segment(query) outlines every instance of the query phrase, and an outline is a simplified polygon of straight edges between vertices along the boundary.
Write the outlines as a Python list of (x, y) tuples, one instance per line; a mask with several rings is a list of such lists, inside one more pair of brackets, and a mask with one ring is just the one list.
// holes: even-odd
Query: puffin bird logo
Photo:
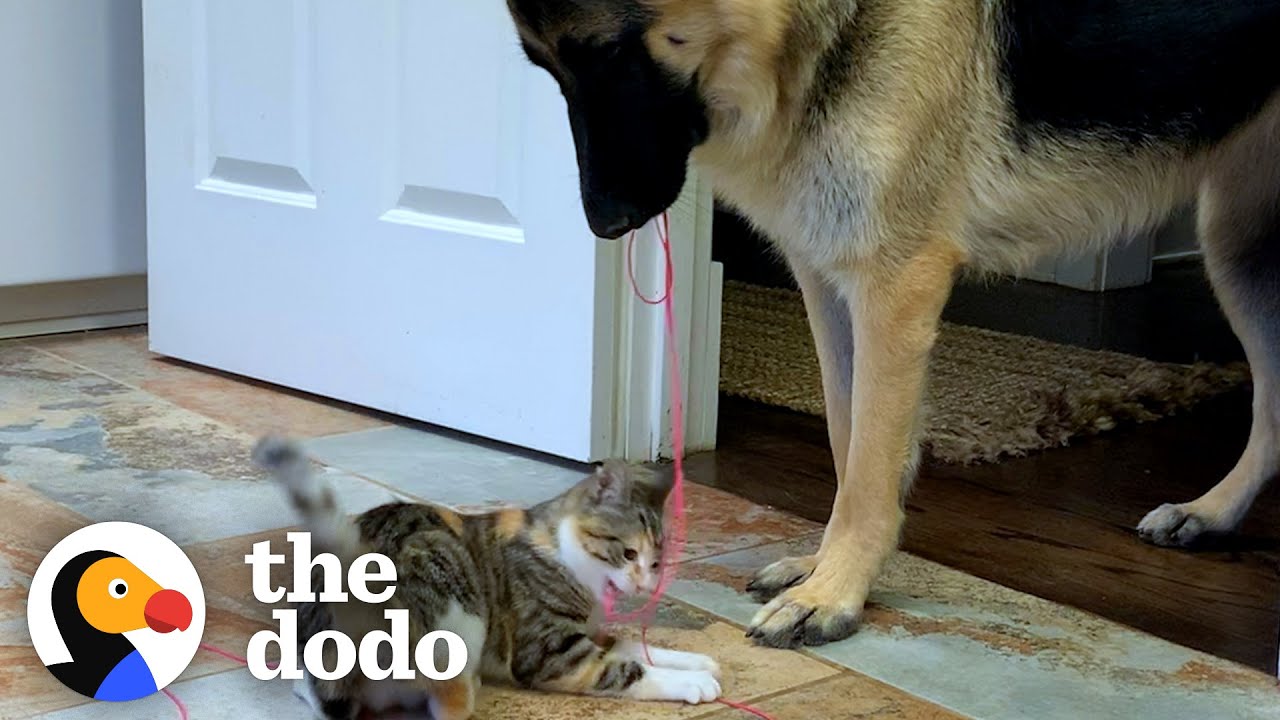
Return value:
[[(36, 650), (52, 674), (67, 687), (95, 700), (121, 702), (143, 698), (170, 684), (187, 665), (199, 643), (204, 621), (203, 594), (194, 570), (180, 548), (152, 529), (126, 523), (104, 523), (79, 530), (59, 543), (44, 560), (33, 579), (27, 618)], [(116, 531), (95, 540), (81, 534), (112, 525)], [(152, 570), (150, 575), (129, 558)]]

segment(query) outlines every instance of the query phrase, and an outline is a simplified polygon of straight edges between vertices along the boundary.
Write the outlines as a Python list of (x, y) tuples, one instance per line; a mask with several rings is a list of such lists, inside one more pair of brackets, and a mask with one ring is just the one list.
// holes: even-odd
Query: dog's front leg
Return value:
[[(787, 258), (801, 290), (821, 370), (828, 433), (838, 483), (843, 485), (851, 428), (851, 412), (853, 369), (853, 326), (848, 302), (830, 281), (793, 259)], [(779, 593), (804, 581), (811, 575), (816, 565), (817, 554), (784, 558), (761, 569), (746, 587), (756, 601), (764, 603), (774, 599)]]
[(884, 561), (895, 550), (903, 519), (902, 496), (914, 470), (916, 455), (916, 424), (923, 395), (929, 358), (937, 334), (941, 314), (963, 254), (944, 237), (924, 241), (910, 258), (864, 262), (846, 274), (841, 293), (850, 303), (854, 343), (851, 421), (846, 463), (824, 539), (811, 577), (772, 600), (754, 618), (749, 634), (763, 644), (778, 647), (822, 644), (851, 636), (872, 584)]

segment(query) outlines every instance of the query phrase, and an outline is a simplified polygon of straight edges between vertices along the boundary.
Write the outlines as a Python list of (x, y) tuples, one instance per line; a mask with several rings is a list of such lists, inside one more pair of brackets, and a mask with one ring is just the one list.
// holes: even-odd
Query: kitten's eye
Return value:
[(687, 41), (683, 38), (675, 35), (667, 35), (667, 39), (670, 44), (674, 46), (680, 46), (685, 45)]
[(660, 561), (656, 561), (652, 563), (651, 568), (652, 570), (656, 571), (660, 570), (661, 566), (661, 562)]
[(638, 557), (638, 551), (629, 548), (624, 551), (624, 558), (628, 561), (635, 561)]

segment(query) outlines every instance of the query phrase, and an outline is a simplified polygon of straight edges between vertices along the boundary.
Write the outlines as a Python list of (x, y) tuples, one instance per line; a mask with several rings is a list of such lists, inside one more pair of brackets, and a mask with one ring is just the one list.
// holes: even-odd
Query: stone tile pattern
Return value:
[[(183, 545), (205, 583), (210, 618), (205, 640), (237, 652), (269, 622), (271, 609), (252, 598), (244, 557), (255, 542), (267, 540), (280, 549), (291, 520), (277, 491), (246, 460), (255, 435), (278, 429), (304, 438), (353, 512), (393, 498), (422, 499), (465, 507), (537, 502), (577, 482), (584, 469), (402, 425), (362, 411), (152, 357), (140, 331), (115, 331), (0, 344), (0, 718), (177, 718), (168, 700), (159, 696), (125, 706), (83, 702), (39, 666), (25, 629), (25, 595), (35, 566), (56, 541), (84, 523), (128, 519), (156, 527)], [(739, 591), (755, 566), (784, 554), (814, 550), (821, 527), (696, 484), (689, 489), (689, 544), (677, 587), (661, 607), (649, 637), (654, 644), (710, 653), (724, 664), (727, 696), (761, 707), (778, 720), (877, 718), (1145, 717), (1280, 718), (1272, 679), (903, 554), (893, 559), (868, 611), (866, 627), (852, 640), (812, 652), (773, 651), (752, 647), (741, 630), (756, 608)], [(309, 717), (286, 683), (260, 683), (231, 662), (203, 652), (174, 687), (195, 720), (254, 717)], [(745, 718), (750, 716), (722, 706), (653, 705), (536, 694), (486, 686), (477, 717), (495, 720), (551, 719)], [(284, 584), (290, 571), (279, 568), (275, 579)]]
[(184, 408), (255, 435), (282, 431), (298, 437), (314, 437), (388, 426), (388, 421), (378, 413), (335, 401), (327, 401), (285, 389), (209, 370), (153, 354), (149, 351), (146, 333), (141, 327), (117, 330), (52, 336), (32, 339), (29, 344), (78, 365), (109, 377), (122, 384), (142, 390)]
[[(1149, 636), (1082, 612), (1027, 595), (900, 552), (890, 559), (873, 593), (858, 634), (846, 641), (811, 650), (809, 654), (896, 686), (913, 695), (973, 717), (988, 718), (1033, 717), (1047, 719), (1166, 717), (1189, 718), (1280, 718), (1280, 693), (1274, 679), (1254, 670)], [(810, 554), (819, 547), (820, 533), (710, 558), (687, 565), (669, 595), (738, 624), (746, 624), (759, 607), (739, 591), (757, 568), (788, 555)]]

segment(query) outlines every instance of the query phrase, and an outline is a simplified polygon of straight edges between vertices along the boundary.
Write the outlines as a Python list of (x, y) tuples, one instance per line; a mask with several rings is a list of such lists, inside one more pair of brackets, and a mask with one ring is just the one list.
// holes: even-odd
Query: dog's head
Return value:
[(529, 59), (555, 77), (565, 98), (576, 148), (583, 205), (591, 228), (598, 236), (614, 239), (636, 228), (674, 204), (685, 182), (689, 154), (709, 136), (708, 113), (697, 83), (697, 60), (681, 62), (694, 40), (662, 26), (656, 0), (507, 0)]

